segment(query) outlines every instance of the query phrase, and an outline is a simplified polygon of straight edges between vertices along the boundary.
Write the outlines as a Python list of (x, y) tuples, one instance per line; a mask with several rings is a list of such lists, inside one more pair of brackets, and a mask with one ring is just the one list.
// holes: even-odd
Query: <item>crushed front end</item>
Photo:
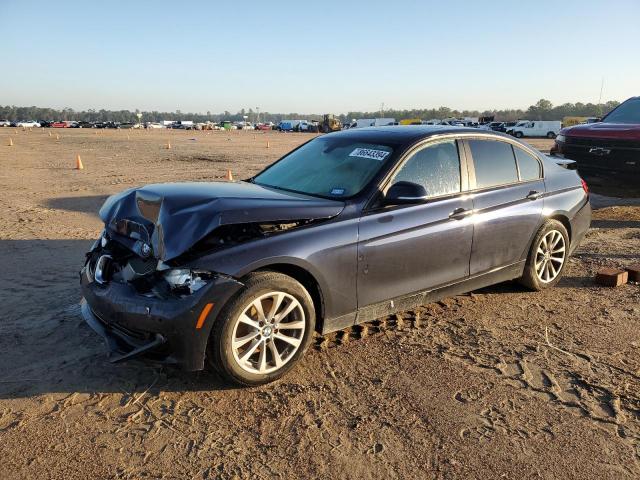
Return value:
[(127, 228), (119, 232), (109, 229), (104, 231), (100, 238), (86, 255), (86, 262), (80, 273), (80, 279), (83, 298), (82, 313), (87, 324), (105, 339), (111, 362), (118, 362), (141, 355), (166, 363), (174, 364), (188, 371), (201, 370), (204, 366), (207, 342), (213, 322), (226, 301), (243, 285), (230, 277), (210, 272), (172, 267), (155, 258), (147, 238), (145, 225), (127, 221)]
[(86, 256), (86, 261), (80, 275), (84, 301), (82, 310), (87, 323), (106, 339), (113, 362), (144, 354), (166, 362), (177, 364), (187, 370), (203, 369), (207, 342), (213, 323), (226, 302), (244, 285), (228, 275), (196, 268), (199, 259), (209, 253), (279, 234), (336, 216), (344, 207), (343, 203), (281, 192), (245, 182), (197, 183), (158, 184), (126, 190), (107, 199), (99, 213), (106, 228)]

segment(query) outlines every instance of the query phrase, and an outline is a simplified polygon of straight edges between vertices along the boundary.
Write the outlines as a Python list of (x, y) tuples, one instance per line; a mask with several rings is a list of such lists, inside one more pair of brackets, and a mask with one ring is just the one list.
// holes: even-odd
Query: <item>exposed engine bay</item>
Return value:
[(289, 223), (255, 223), (220, 226), (177, 258), (165, 263), (152, 255), (151, 247), (144, 241), (148, 236), (140, 233), (140, 229), (135, 222), (127, 221), (127, 229), (119, 228), (115, 231), (105, 229), (100, 238), (86, 255), (86, 273), (91, 279), (101, 284), (112, 282), (132, 284), (138, 294), (162, 299), (179, 298), (192, 294), (204, 286), (206, 282), (219, 274), (212, 272), (181, 268), (181, 264), (212, 252), (250, 241), (281, 233), (314, 222), (308, 219)]

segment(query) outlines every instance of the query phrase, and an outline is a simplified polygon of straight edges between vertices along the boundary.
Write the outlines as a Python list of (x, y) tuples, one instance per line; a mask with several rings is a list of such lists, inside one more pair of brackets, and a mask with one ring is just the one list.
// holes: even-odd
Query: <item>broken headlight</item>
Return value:
[(163, 274), (163, 278), (169, 285), (174, 292), (185, 294), (191, 294), (197, 291), (206, 285), (207, 281), (214, 276), (209, 272), (178, 268), (168, 270)]

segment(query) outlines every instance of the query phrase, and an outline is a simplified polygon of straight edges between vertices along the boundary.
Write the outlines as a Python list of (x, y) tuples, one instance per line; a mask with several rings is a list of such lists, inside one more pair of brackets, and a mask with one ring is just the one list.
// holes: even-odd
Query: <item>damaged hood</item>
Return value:
[(151, 246), (151, 254), (160, 260), (167, 261), (180, 255), (219, 226), (232, 224), (281, 222), (332, 218), (344, 209), (344, 202), (320, 198), (273, 189), (246, 182), (216, 182), (206, 183), (185, 183), (153, 184), (140, 188), (130, 189), (109, 197), (100, 210), (99, 214), (107, 229), (137, 241), (147, 250), (146, 244)]

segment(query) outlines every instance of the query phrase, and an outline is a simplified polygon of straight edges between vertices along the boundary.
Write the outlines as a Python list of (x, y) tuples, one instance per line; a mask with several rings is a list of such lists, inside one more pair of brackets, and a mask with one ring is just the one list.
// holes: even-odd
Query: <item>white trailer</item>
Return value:
[(530, 121), (522, 125), (513, 127), (511, 131), (512, 135), (518, 138), (527, 137), (540, 137), (555, 138), (561, 130), (561, 121)]
[(375, 127), (393, 125), (397, 124), (395, 118), (371, 118), (369, 119), (357, 119), (354, 124), (351, 125), (350, 128)]

